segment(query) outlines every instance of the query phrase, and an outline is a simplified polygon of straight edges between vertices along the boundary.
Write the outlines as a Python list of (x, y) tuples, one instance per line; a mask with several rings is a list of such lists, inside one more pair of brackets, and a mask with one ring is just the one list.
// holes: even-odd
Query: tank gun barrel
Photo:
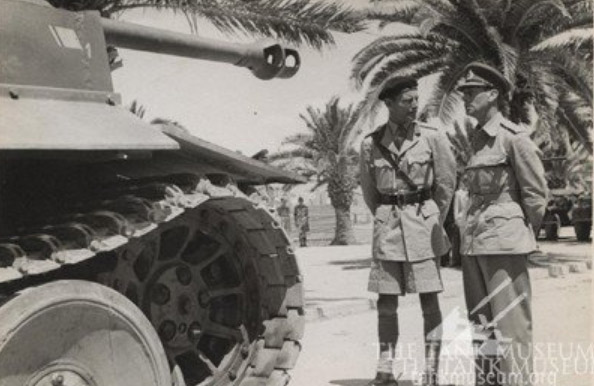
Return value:
[(299, 70), (300, 58), (296, 50), (282, 46), (276, 43), (264, 42), (249, 44), (239, 44), (219, 41), (135, 24), (107, 19), (101, 19), (105, 37), (107, 44), (123, 48), (221, 62), (233, 64), (237, 66), (249, 68), (255, 76), (261, 79), (288, 78), (292, 76)]

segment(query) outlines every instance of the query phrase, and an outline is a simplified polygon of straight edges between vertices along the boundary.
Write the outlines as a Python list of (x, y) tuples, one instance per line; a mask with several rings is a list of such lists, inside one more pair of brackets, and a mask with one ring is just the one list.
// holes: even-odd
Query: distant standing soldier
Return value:
[(473, 152), (465, 172), (469, 196), (469, 204), (461, 244), (463, 276), (466, 302), (470, 321), (482, 328), (490, 325), (500, 333), (490, 339), (511, 340), (511, 345), (506, 347), (502, 358), (488, 358), (477, 351), (476, 385), (531, 386), (532, 362), (532, 336), (531, 289), (527, 265), (528, 254), (537, 248), (533, 231), (538, 230), (546, 208), (546, 185), (543, 167), (538, 155), (538, 150), (526, 131), (503, 117), (499, 107), (510, 98), (511, 85), (499, 71), (487, 65), (475, 62), (466, 67), (463, 81), (457, 87), (463, 93), (467, 114), (477, 119), (478, 125), (474, 130), (471, 143)]
[(283, 197), (281, 200), (281, 204), (280, 205), (277, 209), (278, 216), (279, 216), (281, 221), (281, 225), (286, 232), (289, 233), (291, 232), (291, 228), (290, 209), (288, 205), (287, 199)]
[(397, 310), (400, 296), (418, 292), (424, 321), (425, 355), (425, 371), (423, 375), (423, 385), (436, 386), (441, 342), (440, 332), (442, 317), (437, 294), (443, 290), (439, 269), (439, 258), (447, 253), (450, 247), (443, 225), (452, 197), (455, 185), (455, 159), (446, 137), (439, 128), (415, 121), (417, 110), (417, 83), (415, 78), (394, 78), (387, 82), (379, 96), (389, 111), (389, 120), (365, 138), (362, 144), (360, 166), (363, 197), (374, 217), (372, 260), (368, 289), (379, 294), (377, 305), (380, 354), (375, 379), (368, 385), (381, 386), (398, 386), (393, 373), (393, 353), (399, 337), (399, 330)]
[(298, 205), (294, 209), (294, 217), (295, 223), (299, 233), (299, 241), (301, 247), (307, 247), (307, 233), (309, 230), (309, 222), (308, 207), (304, 204), (304, 200), (301, 196), (298, 199)]

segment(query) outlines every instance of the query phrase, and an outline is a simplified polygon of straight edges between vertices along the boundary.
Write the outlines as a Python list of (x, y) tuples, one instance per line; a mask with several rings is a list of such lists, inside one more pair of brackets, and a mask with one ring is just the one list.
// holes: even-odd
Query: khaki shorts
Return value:
[(368, 285), (368, 290), (372, 292), (383, 294), (405, 295), (407, 293), (421, 293), (440, 292), (444, 289), (439, 271), (440, 257), (416, 262), (409, 262), (391, 261), (372, 259)]

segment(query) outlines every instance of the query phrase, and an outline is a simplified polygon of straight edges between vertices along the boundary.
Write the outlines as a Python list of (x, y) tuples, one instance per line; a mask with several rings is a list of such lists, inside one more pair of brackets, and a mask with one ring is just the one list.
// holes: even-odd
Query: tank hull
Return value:
[[(299, 353), (304, 324), (303, 280), (287, 235), (264, 206), (252, 202), (246, 193), (254, 184), (302, 182), (302, 178), (196, 138), (176, 125), (150, 125), (120, 107), (120, 96), (113, 91), (106, 41), (126, 47), (225, 62), (248, 68), (261, 79), (292, 76), (298, 67), (286, 68), (284, 58), (297, 54), (277, 44), (247, 45), (224, 44), (101, 19), (95, 12), (73, 13), (49, 7), (38, 1), (0, 0), (0, 322), (9, 329), (0, 331), (0, 359), (0, 379), (0, 385), (24, 384), (30, 386), (60, 383), (101, 386), (127, 386), (132, 384), (241, 386), (286, 384)], [(92, 329), (93, 321), (80, 322), (78, 317), (92, 314), (107, 322)], [(108, 303), (114, 302), (114, 323), (110, 324)], [(18, 347), (19, 360), (10, 360), (14, 345)], [(142, 366), (126, 364), (123, 358), (141, 362)], [(41, 347), (32, 342), (38, 334)], [(119, 362), (111, 371), (109, 361)], [(112, 338), (118, 344), (104, 346)]]
[[(179, 171), (174, 157), (144, 161), (115, 161), (85, 164), (75, 161), (6, 160), (3, 164), (2, 233), (0, 240), (0, 298), (11, 298), (25, 289), (66, 280), (81, 280), (98, 283), (121, 292), (141, 310), (159, 334), (170, 364), (171, 375), (179, 384), (246, 385), (256, 382), (275, 385), (279, 378), (288, 380), (287, 372), (295, 365), (304, 328), (303, 280), (287, 235), (264, 207), (254, 204), (233, 184), (212, 183), (205, 175), (167, 173), (168, 168)], [(156, 299), (154, 293), (165, 286), (169, 295), (166, 301)], [(176, 276), (180, 268), (192, 273), (189, 280)], [(175, 338), (167, 335), (167, 323), (174, 323)], [(194, 336), (189, 335), (189, 326), (200, 326)], [(216, 254), (211, 245), (217, 245), (223, 252)], [(191, 304), (182, 310), (181, 304)]]

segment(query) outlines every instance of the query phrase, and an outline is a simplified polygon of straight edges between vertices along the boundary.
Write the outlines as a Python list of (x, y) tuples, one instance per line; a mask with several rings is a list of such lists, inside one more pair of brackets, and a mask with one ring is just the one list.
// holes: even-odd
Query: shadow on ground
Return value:
[[(329, 383), (333, 385), (346, 386), (366, 386), (372, 379), (345, 379), (343, 380), (333, 380)], [(398, 382), (398, 386), (417, 386), (418, 384), (411, 380), (404, 380), (400, 379)]]
[(309, 296), (306, 300), (306, 305), (309, 306), (314, 306), (320, 304), (329, 304), (334, 302), (357, 301), (367, 301), (368, 299), (364, 297), (344, 297), (340, 298), (328, 297), (315, 297), (309, 298)]
[(371, 258), (366, 258), (368, 259), (361, 259), (339, 260), (330, 262), (331, 265), (339, 265), (343, 266), (343, 270), (365, 269), (370, 267), (371, 265)]
[(587, 261), (587, 258), (576, 256), (568, 256), (563, 253), (550, 253), (550, 252), (545, 255), (540, 254), (538, 255), (531, 255), (528, 260), (529, 267), (548, 268), (552, 264), (569, 264), (573, 262), (582, 262)]

